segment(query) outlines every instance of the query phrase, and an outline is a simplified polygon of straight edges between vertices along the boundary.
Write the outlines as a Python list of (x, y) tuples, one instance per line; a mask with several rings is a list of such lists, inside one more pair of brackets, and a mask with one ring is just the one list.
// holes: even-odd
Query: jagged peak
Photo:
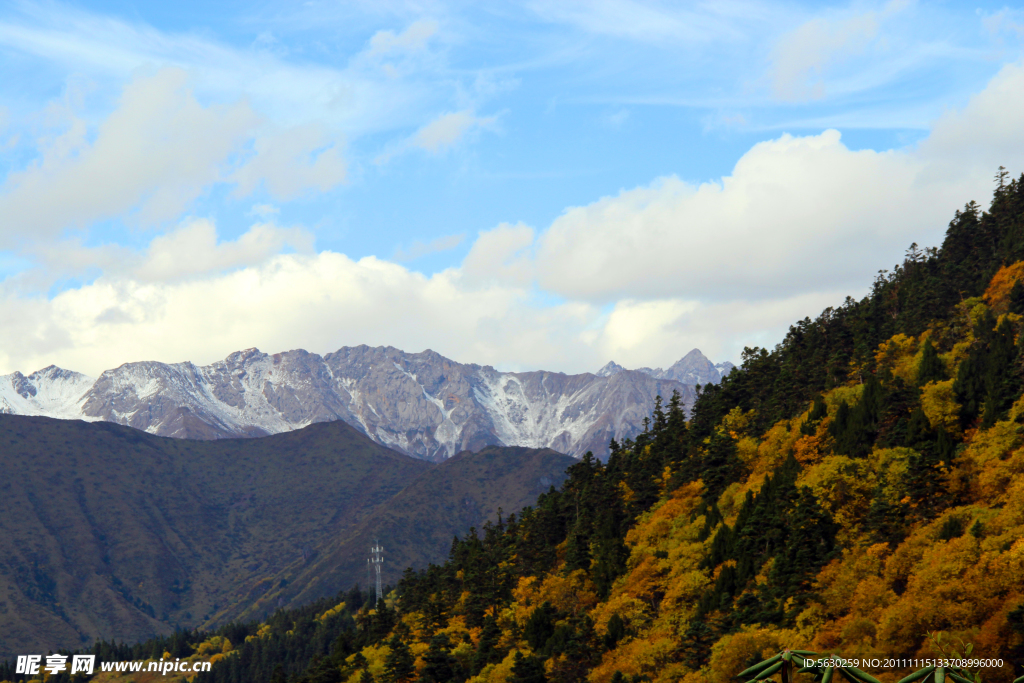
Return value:
[(606, 377), (623, 371), (626, 369), (614, 361), (609, 361), (595, 373), (597, 376)]

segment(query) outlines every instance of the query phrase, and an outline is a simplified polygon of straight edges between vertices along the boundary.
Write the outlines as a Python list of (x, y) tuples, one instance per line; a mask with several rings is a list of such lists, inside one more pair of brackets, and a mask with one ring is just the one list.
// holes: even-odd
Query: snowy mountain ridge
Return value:
[(688, 368), (696, 362), (702, 372), (716, 369), (696, 349), (658, 377), (617, 367), (611, 373), (570, 375), (541, 371), (513, 373), (496, 371), (493, 367), (457, 363), (430, 350), (413, 354), (390, 347), (346, 347), (322, 356), (302, 350), (271, 354), (248, 348), (207, 366), (184, 363), (134, 362), (104, 372), (97, 379), (51, 366), (26, 376), (18, 372), (0, 377), (0, 413), (115, 422), (162, 436), (198, 439), (253, 437), (299, 429), (310, 424), (341, 419), (361, 430), (377, 442), (416, 457), (438, 461), (464, 450), (476, 451), (488, 445), (546, 447), (578, 457), (589, 450), (603, 457), (611, 438), (622, 440), (638, 434), (658, 395), (666, 398), (678, 390), (688, 410), (694, 398), (693, 384), (675, 378), (695, 376)]

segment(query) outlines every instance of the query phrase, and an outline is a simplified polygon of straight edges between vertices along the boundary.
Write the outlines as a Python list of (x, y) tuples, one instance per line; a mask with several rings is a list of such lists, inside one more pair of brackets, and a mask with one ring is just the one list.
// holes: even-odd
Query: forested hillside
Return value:
[[(725, 683), (762, 658), (788, 648), (879, 658), (954, 655), (1001, 659), (1002, 667), (974, 668), (981, 681), (1010, 682), (1024, 667), (1024, 323), (1024, 177), (1009, 182), (1002, 173), (989, 211), (971, 203), (955, 215), (941, 249), (910, 249), (903, 264), (878, 276), (869, 296), (797, 323), (775, 350), (746, 349), (741, 370), (701, 392), (688, 422), (676, 396), (654, 410), (646, 431), (634, 441), (614, 443), (607, 464), (588, 457), (572, 467), (563, 486), (542, 496), (535, 506), (455, 541), (446, 564), (406, 574), (385, 602), (360, 606), (351, 625), (304, 674), (290, 673), (266, 656), (259, 676), (244, 667), (273, 643), (275, 628), (253, 626), (244, 646), (231, 648), (199, 682), (284, 680), (317, 683), (388, 681), (676, 681)], [(912, 668), (873, 669), (882, 681), (895, 682)]]

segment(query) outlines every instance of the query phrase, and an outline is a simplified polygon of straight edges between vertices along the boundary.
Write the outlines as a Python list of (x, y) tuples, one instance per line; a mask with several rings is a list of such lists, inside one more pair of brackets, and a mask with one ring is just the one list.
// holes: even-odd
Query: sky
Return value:
[(93, 375), (133, 360), (210, 363), (241, 349), (331, 351), (358, 344), (387, 345), (510, 370), (595, 371), (611, 359), (627, 367), (666, 367), (695, 347), (716, 362), (738, 362), (744, 346), (775, 347), (792, 323), (865, 293), (879, 270), (893, 268), (911, 244), (938, 246), (955, 211), (972, 200), (987, 207), (1000, 164), (1016, 177), (1024, 168), (1024, 10), (996, 2), (647, 2), (640, 0), (475, 3), (438, 0), (176, 3), (100, 2), (0, 2), (0, 373), (30, 372), (52, 364)]

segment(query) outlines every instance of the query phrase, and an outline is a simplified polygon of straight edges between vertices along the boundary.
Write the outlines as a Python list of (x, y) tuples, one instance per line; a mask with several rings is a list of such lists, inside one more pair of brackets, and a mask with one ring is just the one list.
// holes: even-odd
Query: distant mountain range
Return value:
[(343, 420), (381, 444), (421, 459), (440, 461), (464, 450), (477, 451), (488, 445), (548, 448), (580, 458), (587, 450), (604, 457), (611, 439), (625, 440), (638, 434), (658, 395), (666, 399), (678, 390), (687, 411), (695, 398), (693, 384), (715, 382), (733, 367), (730, 363), (713, 364), (695, 348), (667, 370), (644, 368), (632, 372), (610, 362), (596, 374), (569, 375), (544, 371), (500, 372), (491, 367), (457, 363), (430, 350), (413, 354), (390, 347), (363, 346), (342, 348), (324, 356), (299, 350), (270, 355), (250, 348), (207, 366), (184, 363), (134, 362), (103, 372), (98, 379), (52, 366), (26, 376), (18, 372), (0, 377), (0, 413), (115, 422), (157, 435), (193, 439), (253, 437), (292, 431), (314, 423)]
[(405, 567), (444, 561), (454, 536), (533, 502), (539, 493), (560, 486), (573, 459), (549, 450), (489, 447), (478, 453), (462, 453), (436, 466), (381, 446), (340, 420), (257, 439), (184, 440), (158, 437), (114, 424), (0, 415), (0, 615), (0, 660), (22, 654), (92, 645), (96, 638), (131, 642), (175, 628), (217, 624), (238, 615), (255, 616), (347, 589), (356, 581), (366, 586), (366, 560), (371, 539), (378, 537), (385, 548), (384, 582), (395, 583)]

